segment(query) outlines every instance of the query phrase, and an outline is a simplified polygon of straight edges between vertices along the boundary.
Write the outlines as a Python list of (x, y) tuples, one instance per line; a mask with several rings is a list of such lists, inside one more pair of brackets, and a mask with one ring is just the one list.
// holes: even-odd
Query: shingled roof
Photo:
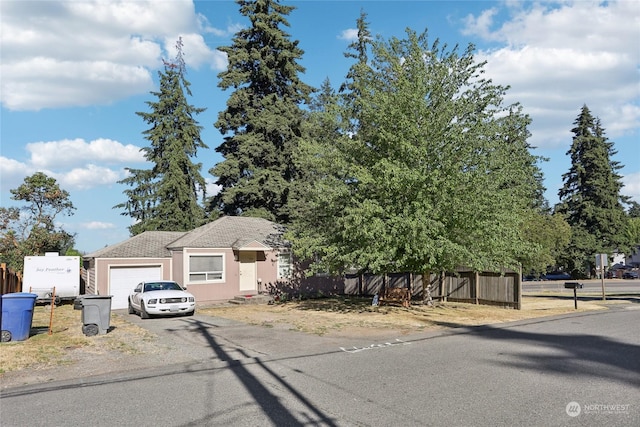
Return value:
[(282, 227), (275, 223), (265, 219), (248, 217), (232, 216), (225, 216), (193, 230), (169, 244), (168, 248), (174, 249), (187, 247), (192, 248), (239, 248), (251, 242), (256, 241), (268, 247), (272, 247), (282, 233)]
[(129, 239), (85, 255), (84, 258), (163, 258), (171, 256), (170, 249), (191, 248), (239, 248), (256, 241), (268, 247), (281, 246), (282, 227), (273, 222), (260, 218), (225, 216), (188, 232), (146, 231)]
[(83, 258), (163, 258), (170, 257), (172, 253), (167, 249), (167, 245), (186, 234), (188, 232), (152, 231), (146, 231), (120, 243), (114, 244), (93, 252), (84, 256)]

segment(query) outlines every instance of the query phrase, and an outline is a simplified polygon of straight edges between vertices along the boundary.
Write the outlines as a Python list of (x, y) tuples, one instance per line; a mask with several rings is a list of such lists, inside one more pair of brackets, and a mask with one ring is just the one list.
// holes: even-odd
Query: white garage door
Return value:
[(109, 277), (109, 289), (112, 296), (112, 309), (120, 309), (127, 308), (128, 297), (132, 289), (139, 283), (146, 280), (158, 280), (162, 279), (162, 271), (160, 266), (146, 266), (142, 267), (111, 267)]

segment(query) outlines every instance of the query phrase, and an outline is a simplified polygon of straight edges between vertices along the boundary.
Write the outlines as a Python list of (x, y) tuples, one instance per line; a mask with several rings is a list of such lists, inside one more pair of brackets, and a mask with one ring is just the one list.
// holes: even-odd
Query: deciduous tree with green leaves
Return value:
[(625, 230), (625, 235), (629, 242), (632, 250), (636, 247), (640, 246), (640, 217), (634, 217), (628, 219), (627, 226)]
[(572, 230), (572, 237), (566, 252), (562, 258), (562, 264), (576, 277), (588, 276), (595, 262), (595, 254), (602, 253), (624, 252), (629, 242), (625, 234), (627, 220), (623, 205), (627, 202), (627, 198), (621, 195), (622, 184), (621, 177), (618, 173), (622, 166), (611, 158), (616, 154), (612, 143), (605, 135), (599, 119), (593, 117), (588, 107), (584, 104), (574, 124), (572, 145), (567, 154), (571, 159), (571, 166), (568, 172), (563, 175), (563, 186), (559, 191), (559, 202), (555, 210), (564, 215)]
[(301, 107), (308, 103), (312, 88), (302, 82), (298, 76), (305, 71), (299, 62), (304, 53), (282, 28), (290, 26), (285, 18), (295, 7), (285, 6), (274, 0), (239, 0), (240, 13), (250, 19), (250, 25), (235, 34), (233, 44), (219, 49), (227, 54), (229, 64), (227, 70), (220, 73), (218, 86), (224, 90), (233, 89), (224, 111), (220, 112), (215, 125), (224, 136), (224, 142), (216, 149), (225, 159), (209, 170), (222, 190), (211, 201), (209, 209), (228, 215), (245, 215), (262, 217), (284, 224), (290, 222), (291, 210), (290, 203), (292, 187), (300, 175), (293, 162), (294, 153), (303, 135), (304, 113)]
[(74, 246), (74, 236), (63, 229), (56, 221), (62, 215), (73, 215), (75, 208), (70, 200), (70, 194), (65, 190), (61, 189), (56, 180), (39, 171), (32, 175), (25, 178), (23, 183), (18, 188), (10, 190), (13, 200), (22, 201), (26, 203), (21, 209), (0, 207), (0, 252), (2, 261), (14, 269), (21, 272), (25, 256), (43, 255), (47, 252), (57, 252), (63, 254)]
[(627, 226), (625, 232), (628, 241), (631, 247), (631, 253), (635, 248), (640, 246), (640, 203), (633, 201), (629, 201), (629, 207), (627, 212), (628, 218)]
[(537, 275), (545, 273), (549, 267), (557, 265), (571, 239), (571, 228), (562, 215), (558, 213), (552, 214), (548, 212), (539, 210), (532, 210), (529, 214), (524, 216), (523, 227), (522, 231), (526, 239), (533, 243), (523, 255), (520, 259), (524, 273)]
[(202, 225), (205, 220), (204, 200), (206, 196), (205, 181), (200, 172), (202, 165), (191, 160), (197, 155), (197, 150), (209, 148), (200, 138), (201, 127), (194, 117), (205, 109), (197, 108), (189, 104), (186, 95), (191, 96), (190, 84), (186, 78), (186, 66), (183, 58), (182, 43), (180, 38), (176, 44), (177, 56), (173, 62), (165, 62), (164, 71), (159, 72), (160, 87), (158, 92), (151, 92), (158, 100), (147, 102), (151, 112), (136, 112), (151, 127), (143, 132), (151, 146), (142, 148), (146, 159), (154, 165), (151, 169), (140, 169), (126, 168), (130, 175), (119, 182), (133, 187), (124, 191), (129, 200), (114, 207), (126, 209), (122, 214), (132, 217), (136, 222), (128, 228), (132, 236), (148, 230), (175, 231), (187, 231)]
[(307, 156), (304, 166), (316, 170), (317, 180), (308, 188), (305, 214), (296, 217), (289, 234), (297, 253), (304, 258), (321, 260), (321, 267), (336, 272), (348, 267), (358, 267), (375, 273), (406, 271), (419, 272), (451, 270), (463, 265), (478, 269), (498, 270), (509, 265), (517, 269), (519, 258), (533, 244), (522, 236), (523, 213), (532, 210), (537, 189), (535, 176), (539, 170), (526, 142), (529, 119), (517, 105), (503, 105), (503, 97), (507, 89), (481, 77), (484, 64), (473, 61), (473, 45), (463, 51), (427, 41), (427, 34), (407, 30), (407, 39), (372, 40), (368, 65), (358, 61), (343, 99), (342, 122), (354, 122), (353, 133), (343, 134), (330, 143), (318, 144), (313, 156)]

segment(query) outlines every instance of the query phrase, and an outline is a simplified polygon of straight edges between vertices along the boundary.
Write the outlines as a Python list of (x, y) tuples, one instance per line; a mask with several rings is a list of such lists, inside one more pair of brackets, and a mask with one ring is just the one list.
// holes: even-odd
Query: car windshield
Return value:
[(152, 283), (146, 283), (144, 286), (144, 291), (146, 292), (162, 290), (183, 290), (177, 283), (173, 282), (154, 282)]

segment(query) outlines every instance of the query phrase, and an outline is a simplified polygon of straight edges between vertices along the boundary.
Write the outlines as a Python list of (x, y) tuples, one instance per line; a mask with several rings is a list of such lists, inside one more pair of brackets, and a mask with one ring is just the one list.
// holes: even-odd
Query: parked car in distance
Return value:
[(567, 280), (571, 279), (571, 275), (567, 273), (563, 272), (551, 272), (553, 273), (548, 273), (545, 275), (543, 280), (548, 280), (552, 281), (557, 280)]
[(640, 277), (640, 272), (636, 271), (625, 271), (622, 276), (623, 279), (639, 279)]
[(153, 315), (193, 315), (195, 312), (195, 297), (180, 286), (177, 282), (171, 281), (146, 281), (138, 284), (132, 291), (129, 297), (128, 308), (129, 314), (139, 313), (141, 318), (146, 319)]

